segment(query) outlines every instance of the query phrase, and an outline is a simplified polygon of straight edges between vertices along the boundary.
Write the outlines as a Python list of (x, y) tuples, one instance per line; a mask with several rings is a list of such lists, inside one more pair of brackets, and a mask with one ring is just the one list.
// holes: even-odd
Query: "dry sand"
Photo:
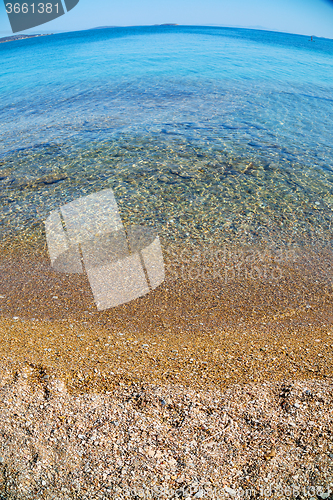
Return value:
[(328, 498), (333, 479), (332, 405), (333, 401), (332, 382), (311, 380), (304, 382), (287, 380), (275, 383), (234, 384), (222, 391), (216, 389), (197, 391), (180, 385), (121, 382), (105, 393), (91, 391), (75, 393), (50, 370), (28, 364), (13, 372), (10, 367), (2, 368), (1, 407), (1, 450), (2, 498), (28, 499), (161, 498), (264, 498), (288, 498), (295, 492), (301, 493), (298, 498)]

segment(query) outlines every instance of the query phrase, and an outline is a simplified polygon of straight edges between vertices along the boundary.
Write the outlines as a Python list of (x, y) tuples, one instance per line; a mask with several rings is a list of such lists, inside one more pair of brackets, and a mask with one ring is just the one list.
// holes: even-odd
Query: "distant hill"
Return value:
[(100, 27), (90, 28), (89, 30), (105, 29), (113, 28), (117, 28), (119, 26), (102, 26)]
[[(118, 28), (121, 26), (99, 26), (101, 27), (90, 28), (89, 30), (105, 29), (114, 28)], [(153, 26), (178, 26), (178, 24), (172, 23), (165, 23), (163, 24), (157, 24)]]
[(51, 35), (50, 33), (48, 34), (44, 34), (26, 35), (15, 35), (7, 37), (0, 38), (0, 43), (8, 42), (13, 41), (30, 38), (45, 36)]

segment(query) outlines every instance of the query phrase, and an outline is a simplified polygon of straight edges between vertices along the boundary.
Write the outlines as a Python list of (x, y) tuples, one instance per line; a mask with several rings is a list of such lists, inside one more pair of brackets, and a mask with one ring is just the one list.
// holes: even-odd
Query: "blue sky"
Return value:
[[(79, 4), (71, 11), (65, 15), (38, 28), (23, 32), (44, 32), (73, 31), (108, 25), (116, 26), (147, 25), (167, 23), (177, 23), (183, 25), (214, 25), (252, 27), (329, 38), (333, 38), (333, 1), (323, 0), (192, 0), (80, 0)], [(4, 3), (0, 0), (0, 36), (7, 36), (12, 34), (6, 13)]]

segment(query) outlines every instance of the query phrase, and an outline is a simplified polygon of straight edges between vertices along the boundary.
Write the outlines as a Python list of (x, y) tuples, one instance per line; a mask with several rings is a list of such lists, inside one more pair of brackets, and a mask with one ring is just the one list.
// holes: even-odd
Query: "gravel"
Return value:
[[(225, 389), (193, 390), (180, 385), (119, 383), (110, 393), (72, 393), (66, 382), (50, 369), (40, 377), (40, 367), (25, 363), (19, 368), (3, 364), (1, 368), (0, 407), (0, 492), (5, 499), (74, 499), (178, 498), (246, 498), (246, 490), (249, 498), (270, 497), (276, 499), (289, 497), (288, 488), (299, 492), (299, 498), (310, 498), (315, 493), (315, 498), (329, 498), (331, 485), (333, 490), (333, 428), (332, 424), (333, 388), (332, 381), (309, 380), (305, 381), (287, 380), (277, 382), (234, 384)], [(296, 410), (294, 406), (296, 401), (303, 404)]]

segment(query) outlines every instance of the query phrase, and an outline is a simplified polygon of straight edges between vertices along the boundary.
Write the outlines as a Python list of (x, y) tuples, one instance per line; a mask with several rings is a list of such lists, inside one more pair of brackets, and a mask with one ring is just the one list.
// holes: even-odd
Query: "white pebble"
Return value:
[(236, 494), (236, 490), (233, 489), (228, 487), (224, 487), (224, 490), (229, 494), (233, 496), (237, 495)]

